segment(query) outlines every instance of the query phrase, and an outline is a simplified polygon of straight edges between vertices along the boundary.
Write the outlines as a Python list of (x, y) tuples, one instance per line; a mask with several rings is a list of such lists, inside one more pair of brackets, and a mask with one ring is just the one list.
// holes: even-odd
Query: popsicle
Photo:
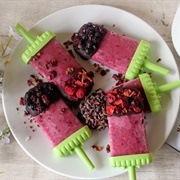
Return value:
[(18, 23), (14, 26), (18, 31), (30, 44), (27, 49), (22, 55), (22, 59), (26, 64), (30, 64), (45, 78), (50, 82), (55, 83), (62, 92), (63, 95), (68, 99), (72, 101), (78, 101), (84, 98), (91, 90), (93, 85), (93, 81), (92, 77), (88, 74), (86, 70), (81, 67), (77, 62), (64, 48), (55, 38), (55, 34), (50, 31), (47, 31), (40, 36), (37, 36), (36, 39), (29, 33)]
[(139, 90), (141, 93), (144, 100), (144, 108), (145, 106), (144, 112), (146, 113), (150, 112), (155, 113), (159, 112), (161, 109), (161, 99), (160, 95), (161, 93), (169, 91), (176, 88), (180, 86), (180, 80), (179, 80), (165, 84), (160, 86), (156, 86), (156, 85), (152, 80), (149, 74), (148, 73), (144, 73), (139, 75), (139, 78), (129, 81), (123, 84), (124, 87), (133, 87)]
[(148, 145), (146, 136), (146, 132), (144, 116), (143, 107), (143, 100), (140, 93), (137, 89), (126, 87), (116, 87), (110, 91), (107, 95), (107, 104), (106, 109), (108, 116), (109, 131), (110, 141), (110, 149), (111, 155), (109, 158), (109, 164), (113, 167), (119, 167), (128, 168), (129, 176), (129, 180), (135, 180), (136, 178), (135, 168), (147, 164), (151, 163), (152, 159), (152, 154), (148, 150)]
[(108, 30), (103, 27), (92, 23), (88, 23), (83, 25), (77, 33), (74, 33), (72, 37), (74, 49), (83, 59), (88, 59), (93, 58), (91, 59), (117, 71), (121, 74), (125, 74), (126, 79), (130, 80), (136, 78), (141, 71), (145, 68), (162, 74), (167, 75), (169, 71), (162, 67), (149, 61), (148, 60), (148, 55), (150, 48), (150, 44), (143, 40), (139, 42), (135, 40)]
[(95, 167), (90, 160), (81, 147), (87, 139), (91, 136), (91, 132), (88, 126), (83, 126), (76, 116), (74, 115), (70, 109), (64, 102), (60, 96), (59, 89), (52, 83), (48, 82), (46, 83), (41, 83), (36, 86), (32, 88), (25, 94), (24, 99), (24, 103), (26, 107), (26, 111), (31, 115), (38, 124), (43, 131), (47, 136), (51, 142), (53, 146), (53, 151), (58, 157), (62, 157), (67, 155), (76, 152), (89, 169), (91, 170)]

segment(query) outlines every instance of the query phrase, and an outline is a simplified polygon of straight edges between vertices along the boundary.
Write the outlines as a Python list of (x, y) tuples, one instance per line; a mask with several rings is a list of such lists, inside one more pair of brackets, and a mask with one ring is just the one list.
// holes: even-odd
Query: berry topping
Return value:
[(72, 74), (72, 77), (68, 80), (67, 80), (61, 89), (61, 93), (68, 99), (71, 101), (78, 101), (82, 99), (87, 95), (89, 94), (94, 84), (91, 73), (86, 72), (82, 67), (81, 69), (75, 70), (74, 71)]
[(120, 87), (116, 88), (115, 87), (112, 91), (107, 94), (107, 102), (106, 111), (109, 116), (116, 115), (123, 115), (142, 112), (143, 108), (143, 100), (141, 96), (140, 91), (134, 88), (132, 88), (124, 87), (126, 88)]
[(97, 51), (102, 40), (107, 30), (102, 26), (96, 25), (98, 24), (94, 24), (90, 22), (88, 23), (83, 25), (78, 32), (73, 34), (72, 38), (74, 50), (84, 59), (86, 60), (91, 58), (93, 54)]
[(31, 116), (35, 116), (46, 110), (49, 106), (60, 98), (60, 93), (57, 87), (52, 83), (39, 83), (38, 85), (32, 88), (27, 92), (26, 93), (24, 97), (24, 105), (26, 106), (26, 110)]

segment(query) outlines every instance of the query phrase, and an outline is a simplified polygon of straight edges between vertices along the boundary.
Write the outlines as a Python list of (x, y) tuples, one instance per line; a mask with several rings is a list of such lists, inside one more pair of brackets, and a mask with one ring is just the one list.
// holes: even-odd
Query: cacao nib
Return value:
[(79, 106), (81, 115), (83, 116), (86, 125), (87, 124), (90, 128), (94, 129), (101, 130), (105, 129), (108, 125), (106, 109), (106, 100), (107, 96), (106, 95), (102, 89), (97, 89), (96, 91), (92, 93), (89, 97), (87, 97), (82, 101), (81, 102)]

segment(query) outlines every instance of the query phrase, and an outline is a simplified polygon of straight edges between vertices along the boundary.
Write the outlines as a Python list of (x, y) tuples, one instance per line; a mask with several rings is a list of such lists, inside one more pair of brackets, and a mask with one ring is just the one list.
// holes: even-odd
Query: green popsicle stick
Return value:
[(54, 152), (56, 156), (61, 157), (65, 156), (69, 154), (73, 154), (75, 151), (77, 154), (90, 170), (92, 170), (94, 167), (93, 163), (90, 160), (81, 147), (82, 146), (84, 145), (84, 141), (85, 141), (91, 136), (91, 132), (87, 125), (85, 126), (80, 129), (67, 138), (54, 148), (53, 151)]
[(54, 33), (50, 31), (46, 31), (40, 36), (38, 36), (35, 38), (28, 32), (18, 23), (13, 26), (17, 29), (17, 30), (30, 44), (22, 55), (22, 58), (25, 63), (28, 64), (29, 60), (41, 50), (51, 39), (55, 37), (55, 34)]
[(169, 91), (176, 88), (180, 86), (180, 80), (175, 81), (161, 86), (157, 87), (155, 83), (153, 83), (151, 78), (149, 74), (145, 73), (144, 74), (140, 74), (139, 77), (143, 88), (147, 99), (152, 113), (155, 113), (160, 111), (161, 110), (160, 93)]
[(169, 70), (166, 69), (160, 66), (150, 62), (149, 60), (148, 62), (148, 55), (150, 48), (150, 44), (147, 42), (143, 40), (141, 40), (136, 51), (126, 72), (125, 77), (126, 79), (131, 80), (137, 77), (144, 68), (148, 69), (152, 71), (157, 72), (161, 74), (166, 75), (168, 74)]
[(146, 165), (151, 163), (152, 161), (152, 153), (144, 153), (146, 154), (141, 154), (129, 155), (119, 156), (109, 157), (109, 163), (111, 167), (123, 167), (124, 169), (128, 169), (129, 179), (130, 180), (136, 180), (136, 172), (135, 168), (140, 168), (141, 165)]

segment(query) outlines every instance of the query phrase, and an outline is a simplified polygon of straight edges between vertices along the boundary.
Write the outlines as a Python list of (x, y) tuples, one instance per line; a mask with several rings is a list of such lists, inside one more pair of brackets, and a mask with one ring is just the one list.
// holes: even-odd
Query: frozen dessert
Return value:
[(125, 74), (126, 78), (129, 80), (136, 78), (143, 68), (147, 68), (147, 69), (166, 75), (170, 72), (166, 69), (159, 66), (148, 61), (148, 55), (150, 48), (150, 44), (143, 40), (139, 42), (135, 40), (108, 30), (102, 26), (92, 23), (88, 23), (83, 25), (77, 33), (74, 33), (72, 37), (74, 49), (83, 59), (88, 59), (93, 58), (91, 59), (95, 61), (115, 70), (121, 74)]
[(72, 101), (78, 101), (82, 99), (91, 91), (93, 84), (93, 80), (86, 70), (81, 67), (77, 62), (64, 48), (55, 38), (55, 34), (50, 31), (47, 31), (40, 36), (39, 35), (36, 39), (29, 34), (20, 24), (16, 24), (15, 27), (24, 37), (30, 44), (27, 49), (22, 55), (22, 58), (26, 64), (27, 63), (31, 64), (40, 74), (50, 82), (52, 82), (63, 92), (62, 94), (67, 98)]
[(52, 83), (41, 83), (36, 86), (30, 89), (25, 95), (24, 99), (24, 103), (26, 107), (26, 110), (30, 113), (33, 118), (38, 124), (43, 131), (47, 136), (51, 142), (54, 148), (53, 151), (58, 157), (66, 156), (67, 155), (76, 152), (83, 161), (88, 167), (88, 168), (93, 170), (94, 166), (85, 153), (81, 147), (86, 139), (87, 139), (91, 136), (91, 132), (87, 126), (83, 126), (77, 117), (73, 114), (71, 110), (64, 102), (60, 97), (60, 93), (57, 87)]
[(148, 145), (146, 136), (146, 132), (144, 116), (143, 105), (143, 100), (140, 93), (137, 89), (125, 87), (119, 87), (111, 90), (107, 95), (107, 104), (106, 109), (108, 116), (109, 131), (110, 141), (110, 147), (111, 157), (109, 157), (109, 162), (112, 167), (121, 167), (128, 168), (129, 172), (129, 179), (136, 180), (135, 168), (145, 164), (149, 164), (151, 161), (151, 153), (148, 152)]

